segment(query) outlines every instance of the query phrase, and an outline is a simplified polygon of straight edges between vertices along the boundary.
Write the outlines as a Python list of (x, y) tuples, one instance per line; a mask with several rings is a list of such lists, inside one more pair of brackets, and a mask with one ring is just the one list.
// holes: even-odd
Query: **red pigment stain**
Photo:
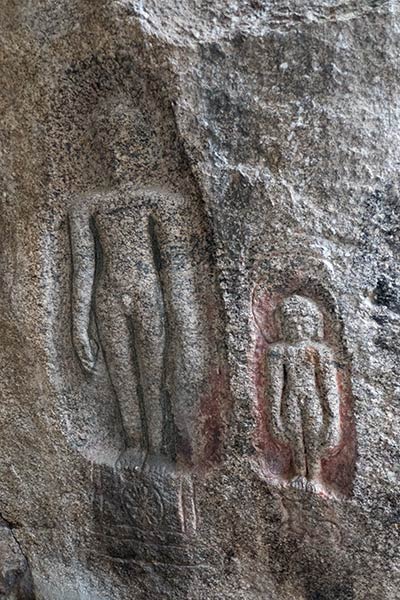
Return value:
[[(204, 470), (218, 463), (222, 458), (223, 448), (228, 426), (228, 420), (231, 409), (231, 400), (228, 370), (226, 360), (221, 351), (223, 335), (221, 309), (213, 294), (213, 287), (211, 286), (202, 293), (207, 299), (206, 335), (209, 351), (209, 357), (208, 374), (204, 379), (201, 391), (198, 398), (195, 418), (196, 422), (192, 429), (194, 433), (191, 439), (177, 438), (177, 453), (180, 461), (189, 467), (200, 470)], [(210, 273), (207, 274), (207, 280), (211, 279)]]
[(210, 370), (210, 374), (205, 385), (205, 390), (199, 398), (193, 439), (176, 431), (176, 446), (178, 461), (182, 467), (191, 468), (202, 470), (213, 466), (221, 460), (223, 445), (227, 429), (228, 416), (231, 403), (230, 401), (228, 372), (226, 368), (216, 366)]
[(353, 414), (353, 402), (350, 379), (350, 369), (341, 367), (337, 371), (337, 379), (340, 396), (340, 410), (341, 440), (339, 445), (325, 456), (321, 461), (322, 467), (322, 477), (327, 486), (336, 489), (343, 494), (347, 496), (351, 495), (355, 468), (356, 446), (356, 437), (355, 424)]
[(198, 455), (199, 466), (211, 466), (221, 461), (223, 445), (227, 429), (228, 416), (231, 403), (230, 400), (228, 371), (226, 367), (221, 367), (212, 371), (209, 382), (209, 389), (202, 397), (200, 402), (199, 457)]
[(262, 458), (266, 472), (271, 478), (278, 478), (289, 479), (291, 472), (291, 452), (289, 447), (275, 440), (269, 430), (266, 412), (267, 392), (269, 387), (269, 383), (266, 371), (266, 357), (268, 346), (278, 340), (278, 334), (273, 316), (276, 306), (283, 297), (279, 294), (271, 294), (263, 297), (256, 307), (257, 313), (256, 319), (259, 326), (256, 332), (255, 344), (251, 364), (253, 372), (256, 395), (255, 409), (256, 425), (254, 440), (254, 445), (257, 452)]

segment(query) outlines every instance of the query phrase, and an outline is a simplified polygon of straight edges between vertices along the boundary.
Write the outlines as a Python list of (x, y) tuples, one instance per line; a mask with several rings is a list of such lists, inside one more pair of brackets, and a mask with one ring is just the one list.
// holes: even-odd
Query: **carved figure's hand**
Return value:
[(82, 368), (86, 374), (91, 375), (95, 371), (96, 367), (99, 348), (97, 342), (89, 336), (88, 332), (83, 333), (80, 331), (73, 331), (73, 344)]
[(331, 450), (338, 446), (340, 442), (340, 428), (336, 423), (332, 423), (332, 424), (328, 426), (326, 433), (324, 445), (326, 449), (330, 449)]

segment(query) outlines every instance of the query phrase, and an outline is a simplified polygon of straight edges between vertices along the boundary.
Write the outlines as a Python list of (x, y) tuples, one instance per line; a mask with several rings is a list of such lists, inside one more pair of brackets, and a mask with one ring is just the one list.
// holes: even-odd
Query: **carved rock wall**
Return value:
[(74, 600), (154, 599), (393, 600), (398, 597), (398, 376), (400, 319), (399, 114), (399, 11), (396, 1), (281, 0), (233, 2), (86, 0), (11, 1), (2, 5), (0, 24), (1, 193), (0, 202), (0, 429), (0, 596), (11, 599)]

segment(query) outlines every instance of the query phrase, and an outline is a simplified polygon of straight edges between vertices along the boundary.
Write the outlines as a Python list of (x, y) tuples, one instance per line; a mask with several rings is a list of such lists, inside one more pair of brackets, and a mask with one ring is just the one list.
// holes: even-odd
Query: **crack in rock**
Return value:
[(28, 559), (23, 550), (19, 541), (13, 531), (17, 527), (8, 521), (0, 514), (0, 598), (6, 600), (34, 600), (35, 598), (33, 587), (33, 583)]

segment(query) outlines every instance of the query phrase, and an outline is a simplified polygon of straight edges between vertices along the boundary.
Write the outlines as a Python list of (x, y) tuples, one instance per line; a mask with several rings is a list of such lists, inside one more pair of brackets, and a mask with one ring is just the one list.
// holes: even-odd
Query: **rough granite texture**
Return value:
[(30, 600), (395, 600), (399, 598), (400, 202), (400, 7), (396, 0), (25, 0), (3, 0), (0, 11), (0, 171), (1, 175), (0, 236), (0, 598)]

